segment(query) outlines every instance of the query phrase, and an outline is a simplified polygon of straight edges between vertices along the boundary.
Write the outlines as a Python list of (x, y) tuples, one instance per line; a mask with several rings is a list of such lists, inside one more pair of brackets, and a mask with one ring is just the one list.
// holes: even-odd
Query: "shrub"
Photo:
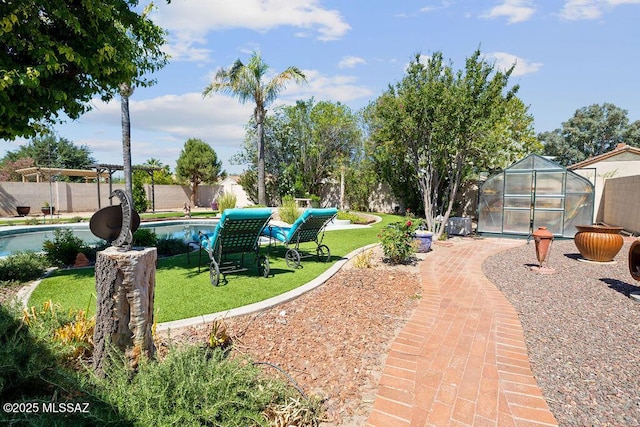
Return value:
[(88, 247), (84, 253), (90, 261), (90, 262), (95, 263), (97, 255), (97, 252), (102, 251), (110, 247), (110, 244), (105, 241), (101, 241), (103, 242), (96, 245)]
[(54, 232), (54, 237), (53, 241), (49, 240), (45, 240), (43, 244), (43, 250), (45, 253), (47, 258), (53, 265), (60, 266), (68, 266), (74, 264), (76, 257), (78, 253), (86, 251), (87, 247), (83, 241), (78, 237), (74, 235), (70, 229), (56, 229)]
[(299, 212), (295, 201), (293, 196), (287, 195), (282, 197), (282, 204), (279, 210), (280, 219), (285, 222), (291, 224), (296, 221), (299, 216)]
[(56, 361), (44, 342), (35, 339), (31, 331), (19, 318), (19, 308), (0, 305), (0, 367), (0, 400), (6, 402), (25, 396), (29, 396), (46, 389), (49, 374), (56, 365)]
[(133, 235), (133, 240), (132, 245), (134, 246), (151, 247), (155, 247), (158, 242), (157, 234), (153, 230), (145, 228), (138, 228)]
[(171, 256), (181, 254), (187, 252), (187, 244), (182, 239), (170, 237), (164, 237), (157, 240), (157, 252), (159, 256)]
[(37, 279), (43, 275), (48, 265), (47, 260), (44, 255), (31, 252), (16, 252), (5, 258), (0, 260), (0, 282), (26, 282)]
[(337, 219), (342, 220), (350, 220), (352, 224), (366, 224), (370, 222), (371, 221), (355, 213), (347, 211), (338, 211), (337, 218)]
[(365, 268), (373, 268), (377, 265), (373, 259), (373, 250), (366, 250), (368, 251), (363, 251), (356, 255), (354, 259), (354, 267), (362, 269)]
[(217, 200), (220, 213), (223, 213), (225, 209), (231, 208), (235, 208), (236, 206), (237, 200), (236, 196), (232, 193), (223, 193), (223, 194), (219, 196)]
[(271, 380), (261, 374), (261, 369), (243, 359), (226, 359), (222, 350), (206, 350), (195, 345), (180, 349), (172, 348), (162, 362), (141, 360), (136, 374), (132, 377), (123, 360), (111, 366), (105, 380), (96, 379), (102, 399), (109, 402), (124, 419), (136, 419), (136, 425), (197, 425), (226, 426), (269, 425), (263, 413), (272, 405), (285, 403), (294, 391), (280, 381)]
[(408, 260), (415, 252), (416, 248), (414, 242), (414, 238), (413, 234), (417, 226), (416, 221), (409, 218), (406, 220), (390, 224), (382, 230), (378, 236), (384, 253), (391, 263), (396, 264), (402, 263)]

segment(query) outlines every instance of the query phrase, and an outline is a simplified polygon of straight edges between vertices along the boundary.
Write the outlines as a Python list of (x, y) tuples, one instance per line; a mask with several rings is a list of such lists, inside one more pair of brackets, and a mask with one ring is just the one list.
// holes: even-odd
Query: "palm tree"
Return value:
[(131, 147), (131, 132), (129, 106), (129, 99), (132, 95), (135, 89), (128, 84), (123, 83), (119, 85), (119, 90), (121, 97), (121, 117), (122, 131), (123, 153), (123, 169), (125, 181), (125, 190), (131, 198), (133, 197), (132, 180)]
[(265, 163), (264, 144), (264, 131), (263, 124), (267, 112), (266, 106), (275, 100), (280, 90), (284, 88), (288, 81), (293, 80), (298, 83), (307, 81), (305, 75), (296, 67), (289, 67), (268, 81), (263, 80), (269, 68), (267, 64), (263, 61), (259, 53), (254, 51), (246, 66), (238, 58), (229, 69), (222, 68), (218, 70), (212, 83), (205, 88), (203, 95), (207, 96), (217, 92), (223, 92), (237, 97), (242, 104), (251, 99), (255, 104), (254, 117), (256, 123), (258, 136), (257, 140), (258, 162), (257, 166), (258, 180), (258, 204), (266, 205)]

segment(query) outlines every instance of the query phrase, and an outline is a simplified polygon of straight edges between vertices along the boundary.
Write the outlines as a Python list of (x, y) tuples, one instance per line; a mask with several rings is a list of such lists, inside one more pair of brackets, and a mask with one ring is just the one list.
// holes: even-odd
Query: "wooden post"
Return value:
[(93, 357), (94, 369), (97, 374), (103, 376), (111, 347), (122, 351), (128, 359), (131, 366), (136, 368), (140, 354), (150, 358), (155, 356), (155, 348), (152, 335), (155, 280), (157, 253), (156, 247), (125, 251), (116, 247), (110, 247), (98, 253), (95, 267), (97, 298), (96, 323), (94, 334), (94, 352)]

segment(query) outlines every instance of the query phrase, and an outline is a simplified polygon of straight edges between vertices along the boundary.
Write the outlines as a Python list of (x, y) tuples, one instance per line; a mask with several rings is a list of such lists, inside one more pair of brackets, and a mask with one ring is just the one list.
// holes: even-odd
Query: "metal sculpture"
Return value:
[(111, 243), (111, 245), (125, 251), (130, 250), (132, 245), (133, 238), (133, 234), (137, 229), (140, 223), (140, 218), (137, 212), (133, 209), (130, 196), (124, 190), (116, 189), (111, 193), (110, 198), (116, 197), (121, 200), (120, 206), (109, 206), (101, 209), (94, 214), (90, 221), (90, 229), (94, 235)]

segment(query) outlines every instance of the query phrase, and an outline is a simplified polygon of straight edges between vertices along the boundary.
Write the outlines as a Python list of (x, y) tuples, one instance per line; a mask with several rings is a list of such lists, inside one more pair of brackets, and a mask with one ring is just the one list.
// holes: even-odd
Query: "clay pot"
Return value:
[(540, 268), (546, 265), (548, 261), (548, 257), (550, 252), (550, 248), (554, 237), (552, 233), (548, 230), (546, 226), (540, 226), (536, 231), (532, 233), (534, 239), (535, 245), (536, 255)]
[(631, 245), (629, 252), (628, 263), (629, 261), (629, 269), (632, 276), (635, 280), (640, 281), (640, 240), (635, 240)]
[(574, 242), (580, 253), (585, 259), (598, 262), (611, 262), (623, 246), (623, 237), (619, 234), (623, 228), (619, 227), (599, 225), (581, 225), (576, 227), (578, 231), (574, 238)]
[(48, 207), (42, 206), (41, 208), (41, 212), (45, 215), (51, 215), (55, 214), (55, 208), (54, 206)]
[(18, 215), (21, 216), (25, 216), (29, 214), (30, 212), (30, 206), (17, 206), (16, 209)]

